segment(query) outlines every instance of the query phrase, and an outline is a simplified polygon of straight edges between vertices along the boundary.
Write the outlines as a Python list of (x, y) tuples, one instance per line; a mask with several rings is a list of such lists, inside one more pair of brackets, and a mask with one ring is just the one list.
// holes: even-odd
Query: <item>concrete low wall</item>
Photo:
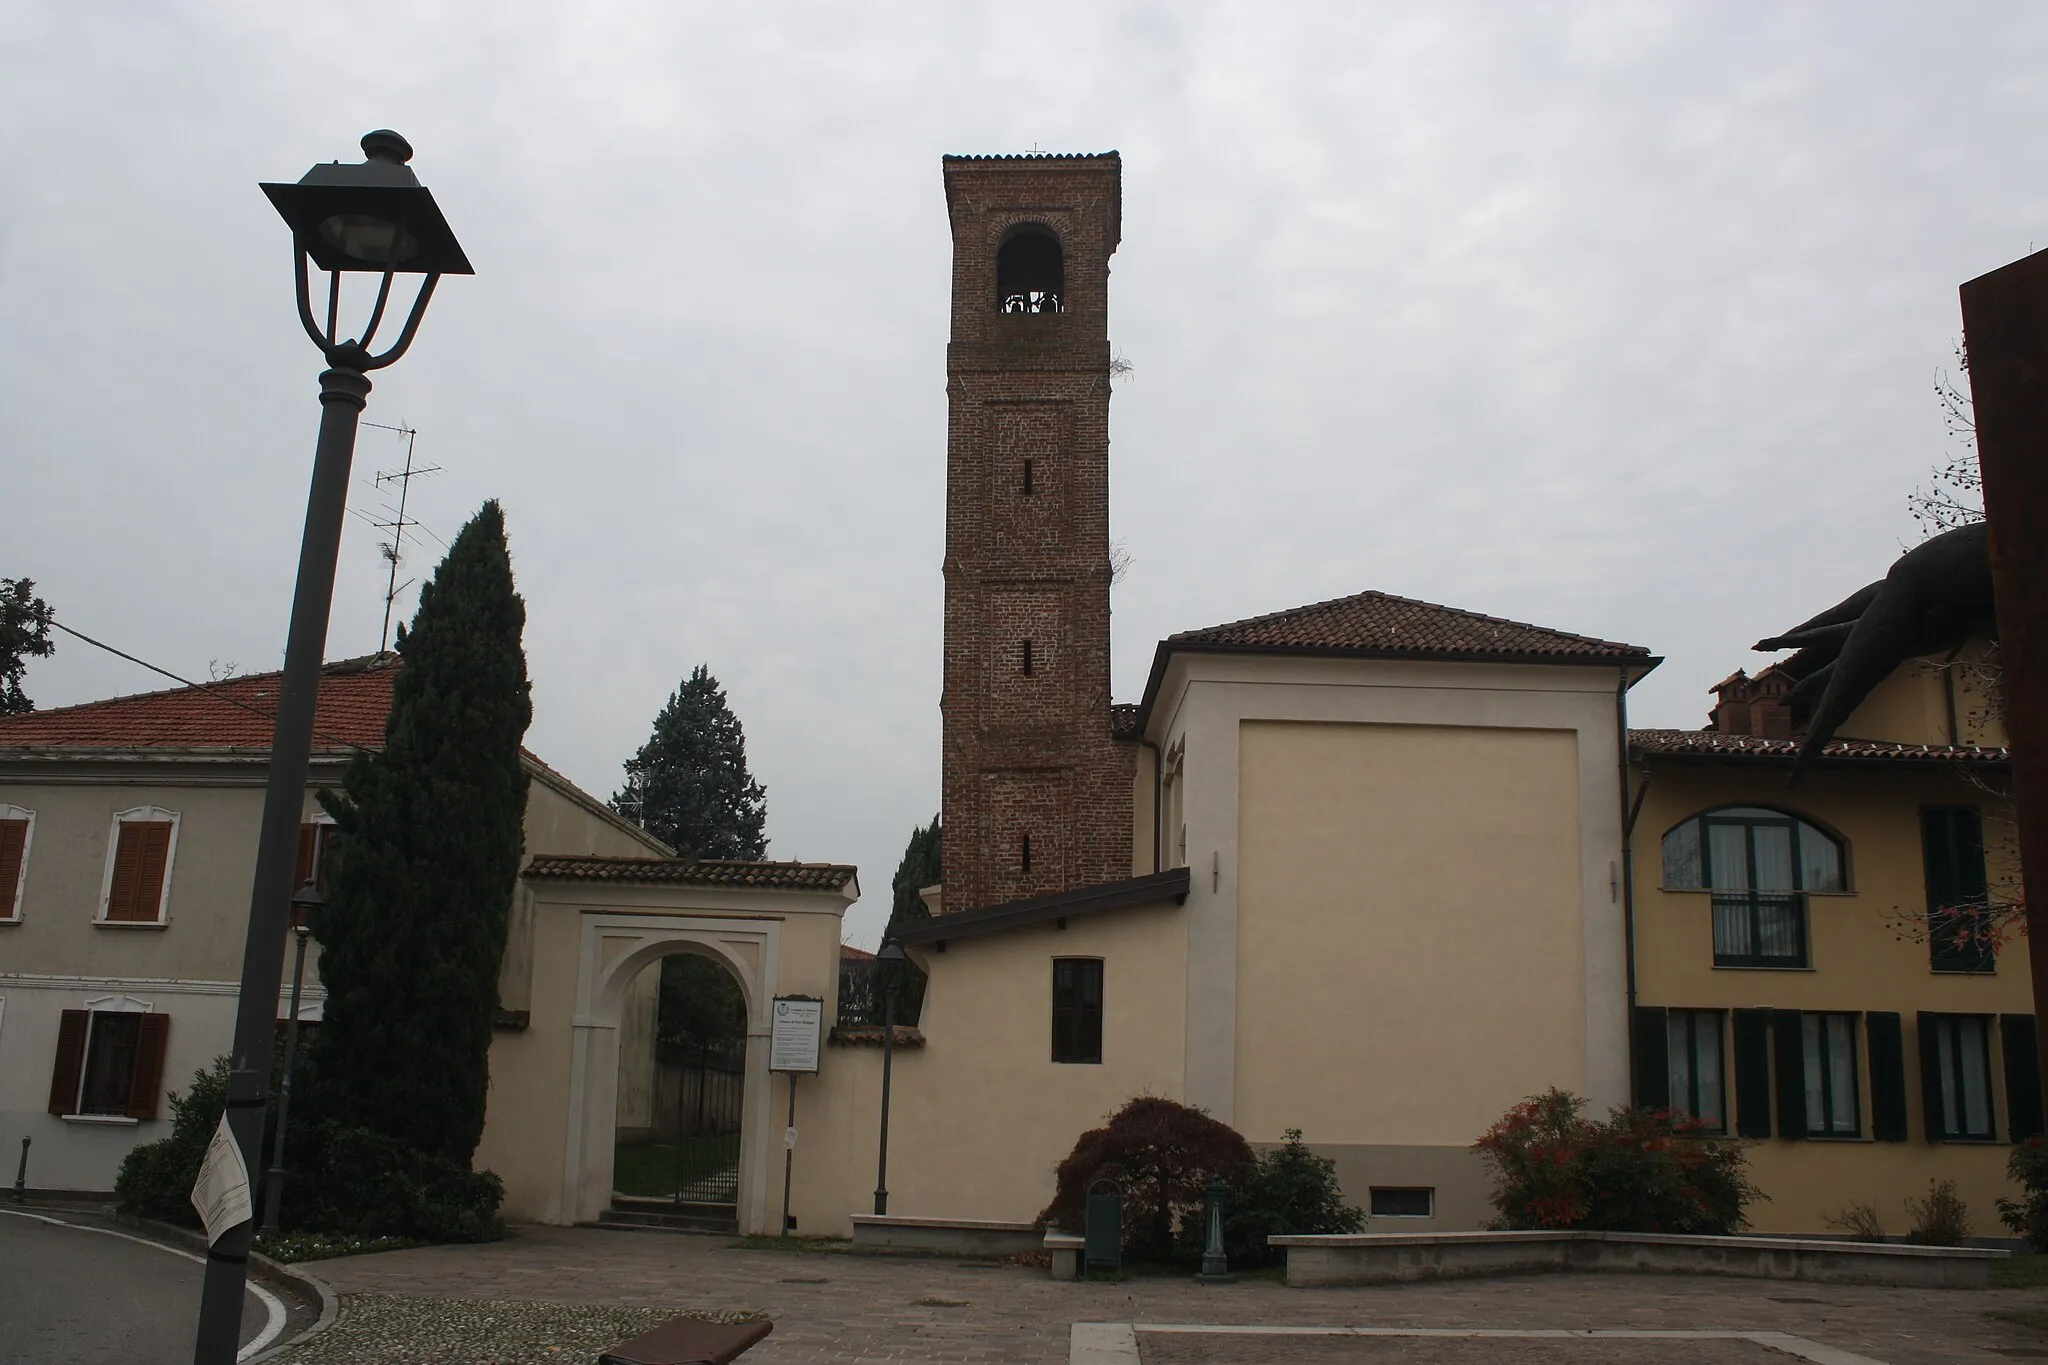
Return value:
[(853, 1215), (852, 1249), (855, 1253), (1002, 1256), (1041, 1250), (1045, 1232), (1031, 1223), (883, 1215)]
[(1741, 1236), (1725, 1237), (1567, 1231), (1271, 1236), (1269, 1245), (1286, 1249), (1286, 1283), (1297, 1286), (1400, 1283), (1434, 1279), (1561, 1271), (1626, 1271), (1698, 1274), (1924, 1288), (1987, 1288), (1991, 1262), (2011, 1254), (2002, 1250)]

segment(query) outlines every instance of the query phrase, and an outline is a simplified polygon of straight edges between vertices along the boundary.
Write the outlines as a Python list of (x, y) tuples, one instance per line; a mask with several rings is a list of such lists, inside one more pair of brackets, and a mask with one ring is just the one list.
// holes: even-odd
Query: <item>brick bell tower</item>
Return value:
[(1120, 158), (1111, 154), (945, 158), (942, 166), (954, 248), (947, 392), (949, 400), (942, 776), (944, 910), (963, 910), (1130, 877), (1136, 744), (1110, 738), (1108, 463), (1109, 351), (1106, 304), (1110, 257), (1120, 237)]

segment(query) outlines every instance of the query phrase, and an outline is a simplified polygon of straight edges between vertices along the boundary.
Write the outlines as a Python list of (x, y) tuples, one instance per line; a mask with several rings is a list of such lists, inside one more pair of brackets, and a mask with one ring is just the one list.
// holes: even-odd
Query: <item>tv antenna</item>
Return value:
[(379, 543), (379, 549), (389, 566), (383, 623), (378, 653), (384, 653), (388, 644), (391, 615), (397, 592), (410, 585), (413, 579), (401, 585), (396, 578), (402, 555), (406, 527), (419, 525), (418, 521), (408, 521), (406, 513), (410, 480), (443, 471), (441, 466), (414, 466), (414, 448), (417, 432), (408, 426), (363, 423), (369, 426), (403, 435), (407, 442), (404, 467), (396, 471), (379, 471), (374, 477), (374, 483), (381, 491), (387, 483), (396, 484), (400, 489), (395, 521), (375, 523), (378, 527), (392, 532), (391, 540)]

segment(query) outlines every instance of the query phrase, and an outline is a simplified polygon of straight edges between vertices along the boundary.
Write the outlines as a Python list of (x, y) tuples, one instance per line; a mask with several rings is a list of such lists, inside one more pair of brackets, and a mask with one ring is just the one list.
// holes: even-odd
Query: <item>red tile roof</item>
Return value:
[[(1375, 591), (1367, 592), (1170, 636), (1159, 643), (1144, 697), (1132, 722), (1132, 734), (1142, 733), (1173, 652), (1261, 653), (1360, 658), (1405, 658), (1471, 662), (1534, 663), (1638, 663), (1644, 673), (1661, 662), (1645, 647), (1588, 637)], [(1122, 734), (1113, 716), (1112, 732)]]
[[(60, 748), (228, 748), (269, 749), (281, 674), (276, 672), (240, 677), (217, 683), (120, 697), (0, 718), (0, 749), (21, 746)], [(382, 747), (396, 669), (396, 656), (386, 654), (327, 664), (323, 672), (316, 712), (314, 748), (329, 750)]]
[(618, 883), (667, 884), (795, 890), (841, 890), (857, 875), (854, 866), (814, 863), (727, 860), (600, 857), (537, 857), (523, 873), (528, 879), (577, 879)]
[[(1799, 739), (1776, 739), (1703, 730), (1631, 729), (1628, 733), (1632, 755), (1681, 756), (1789, 762), (1799, 749)], [(1966, 764), (2003, 764), (2009, 762), (2009, 750), (2001, 746), (1919, 745), (1855, 739), (1834, 739), (1822, 747), (1821, 761)]]
[(1650, 659), (1648, 648), (1592, 638), (1369, 590), (1354, 595), (1217, 626), (1170, 635), (1163, 645), (1184, 648), (1221, 648), (1522, 661), (1537, 659)]

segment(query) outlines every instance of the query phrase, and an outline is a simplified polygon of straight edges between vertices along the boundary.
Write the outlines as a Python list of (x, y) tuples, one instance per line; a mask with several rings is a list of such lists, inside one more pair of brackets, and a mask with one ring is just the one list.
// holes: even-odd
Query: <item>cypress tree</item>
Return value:
[(758, 859), (765, 854), (765, 791), (748, 771), (743, 729), (707, 665), (700, 664), (674, 692), (656, 718), (651, 736), (629, 765), (629, 786), (611, 799), (614, 809), (637, 816), (642, 827), (671, 846), (681, 858)]
[(521, 642), (525, 607), (514, 587), (501, 508), (492, 500), (466, 525), (421, 593), (411, 630), (402, 629), (384, 749), (355, 757), (336, 796), (322, 798), (338, 825), (340, 852), (316, 931), (322, 950), (319, 973), (328, 993), (314, 1064), (318, 1116), (399, 1140), (467, 1166), (483, 1129), (498, 975), (521, 855), (527, 779), (521, 763), (521, 740), (531, 718), (530, 690)]
[(941, 849), (942, 837), (940, 817), (936, 815), (929, 827), (915, 827), (892, 881), (893, 896), (891, 913), (885, 937), (892, 936), (902, 928), (930, 916), (928, 908), (918, 894), (921, 888), (939, 883), (942, 877)]

